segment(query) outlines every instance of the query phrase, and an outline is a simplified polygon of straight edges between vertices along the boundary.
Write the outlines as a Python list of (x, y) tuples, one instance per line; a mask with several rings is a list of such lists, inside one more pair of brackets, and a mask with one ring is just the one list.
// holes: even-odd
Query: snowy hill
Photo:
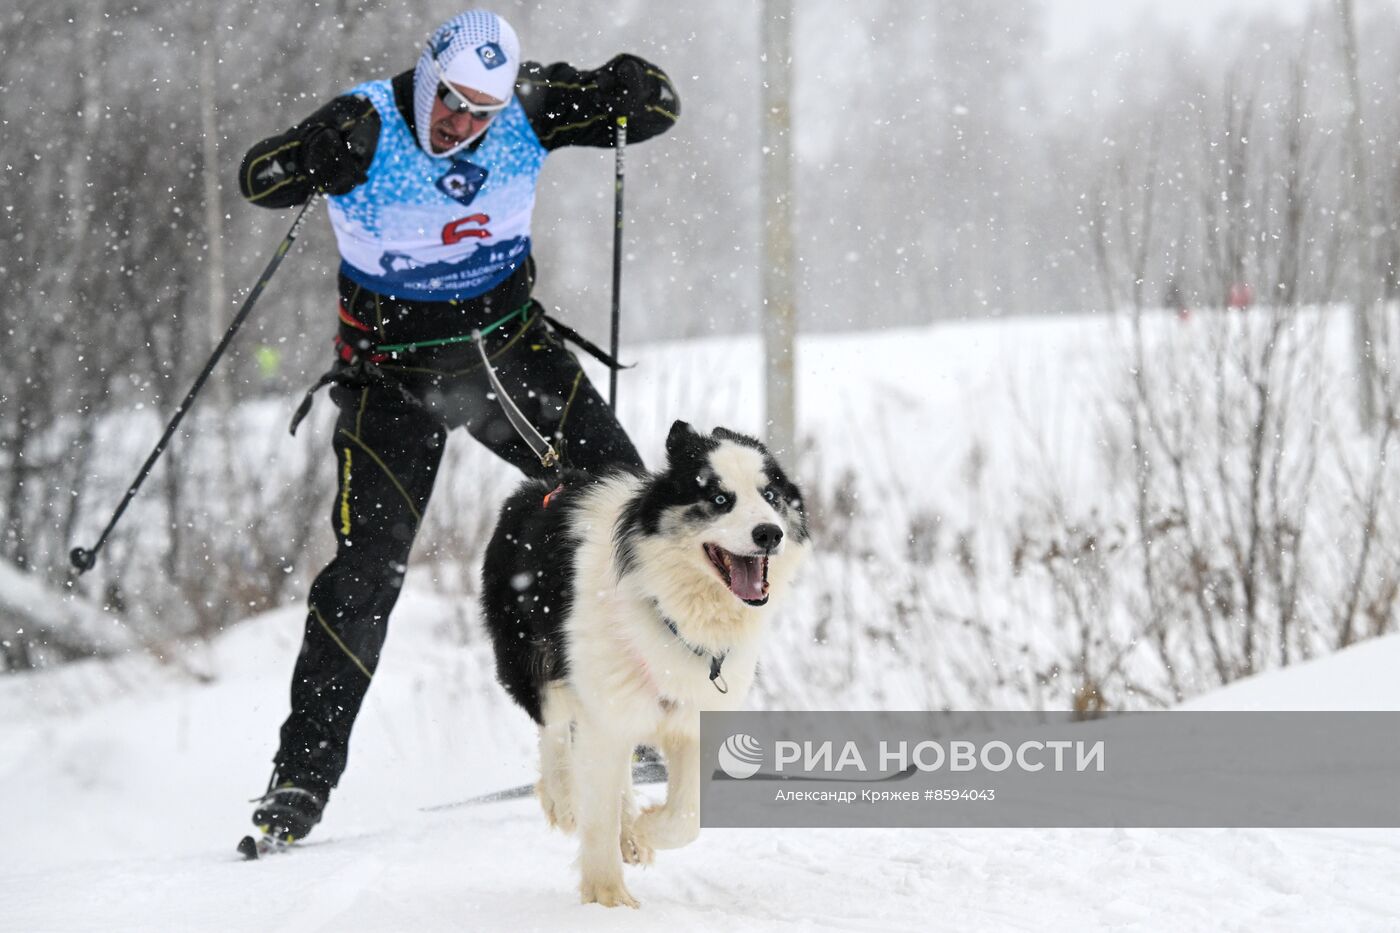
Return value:
[(1181, 704), (1180, 708), (1189, 710), (1378, 711), (1400, 711), (1400, 681), (1395, 675), (1400, 659), (1400, 637), (1388, 636), (1355, 645), (1336, 654), (1289, 667), (1263, 676), (1245, 679)]
[[(299, 852), (257, 863), (239, 863), (232, 848), (264, 783), (302, 617), (296, 609), (265, 614), (176, 664), (137, 657), (0, 679), (0, 798), (8, 802), (0, 864), (0, 931), (286, 930), (291, 931), (581, 930), (962, 929), (1393, 929), (1400, 907), (1393, 868), (1400, 851), (1397, 831), (919, 830), (707, 831), (688, 849), (661, 853), (652, 869), (630, 870), (640, 913), (576, 904), (572, 840), (547, 828), (533, 799), (426, 814), (418, 808), (529, 779), (534, 755), (531, 725), (492, 680), (485, 645), (475, 641), (444, 651), (442, 630), (455, 624), (456, 606), (426, 595), (413, 578), (356, 733), (350, 770), (317, 832)], [(1388, 637), (1202, 697), (1191, 708), (1400, 708), (1400, 638)]]

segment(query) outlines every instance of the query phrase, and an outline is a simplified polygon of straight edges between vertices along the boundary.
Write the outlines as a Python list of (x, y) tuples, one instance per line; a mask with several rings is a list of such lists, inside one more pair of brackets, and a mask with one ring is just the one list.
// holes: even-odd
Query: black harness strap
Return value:
[(289, 431), (294, 436), (298, 427), (310, 411), (316, 393), (325, 386), (335, 384), (357, 387), (373, 384), (395, 389), (412, 406), (426, 410), (422, 401), (415, 396), (397, 380), (385, 373), (379, 365), (363, 357), (357, 357), (352, 363), (334, 368), (324, 374), (307, 390), (290, 423)]
[(660, 611), (658, 605), (658, 611), (662, 620), (672, 634), (685, 647), (698, 658), (702, 660), (708, 659), (710, 668), (709, 679), (721, 694), (728, 694), (727, 682), (722, 678), (722, 665), (727, 656), (728, 651), (716, 655), (691, 643), (682, 636), (677, 626), (673, 620)]
[(611, 370), (617, 371), (634, 368), (635, 364), (622, 364), (613, 356), (604, 351), (572, 328), (562, 323), (545, 312), (541, 317), (562, 337), (578, 346)]

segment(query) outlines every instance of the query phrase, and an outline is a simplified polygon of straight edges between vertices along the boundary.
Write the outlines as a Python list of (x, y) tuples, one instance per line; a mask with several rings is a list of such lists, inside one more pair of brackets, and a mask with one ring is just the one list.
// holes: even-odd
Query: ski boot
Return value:
[(247, 859), (255, 859), (266, 854), (281, 851), (294, 842), (304, 838), (321, 819), (326, 800), (326, 791), (298, 786), (292, 781), (277, 782), (274, 774), (274, 783), (263, 796), (255, 801), (259, 804), (252, 814), (252, 822), (261, 831), (261, 837), (245, 836), (237, 849)]

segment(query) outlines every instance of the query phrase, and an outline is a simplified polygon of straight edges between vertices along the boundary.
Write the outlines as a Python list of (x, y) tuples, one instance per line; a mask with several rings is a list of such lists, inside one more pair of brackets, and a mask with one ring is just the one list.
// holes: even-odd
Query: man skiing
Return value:
[(303, 838), (317, 822), (345, 767), (351, 727), (368, 688), (450, 428), (463, 425), (477, 440), (529, 476), (545, 470), (509, 424), (494, 397), (471, 336), (475, 330), (513, 401), (572, 467), (594, 471), (616, 463), (642, 465), (633, 445), (559, 336), (577, 338), (533, 302), (530, 224), (538, 174), (546, 153), (565, 145), (612, 146), (617, 117), (626, 117), (629, 141), (642, 141), (667, 130), (680, 114), (678, 97), (665, 72), (635, 56), (620, 54), (596, 71), (521, 61), (516, 33), (501, 17), (470, 10), (434, 30), (413, 70), (353, 87), (289, 131), (254, 144), (243, 160), (239, 180), (243, 197), (262, 207), (288, 207), (324, 192), (341, 257), (335, 367), (323, 379), (340, 411), (333, 441), (339, 482), (331, 513), (338, 553), (312, 584), (304, 639), (291, 684), (291, 711), (282, 728), (271, 781), (252, 818), (268, 837), (283, 842)]

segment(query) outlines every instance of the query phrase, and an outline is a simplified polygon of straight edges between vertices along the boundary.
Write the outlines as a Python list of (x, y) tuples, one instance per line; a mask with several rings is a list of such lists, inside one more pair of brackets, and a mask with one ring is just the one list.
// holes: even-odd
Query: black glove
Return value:
[(301, 137), (299, 162), (303, 173), (309, 177), (316, 190), (331, 195), (344, 195), (367, 179), (365, 168), (351, 151), (341, 133), (333, 127), (313, 123), (305, 129)]
[(618, 109), (630, 109), (641, 106), (651, 98), (657, 86), (657, 80), (648, 72), (651, 67), (646, 61), (636, 56), (624, 53), (616, 56), (600, 69), (598, 83), (601, 91), (616, 102)]

